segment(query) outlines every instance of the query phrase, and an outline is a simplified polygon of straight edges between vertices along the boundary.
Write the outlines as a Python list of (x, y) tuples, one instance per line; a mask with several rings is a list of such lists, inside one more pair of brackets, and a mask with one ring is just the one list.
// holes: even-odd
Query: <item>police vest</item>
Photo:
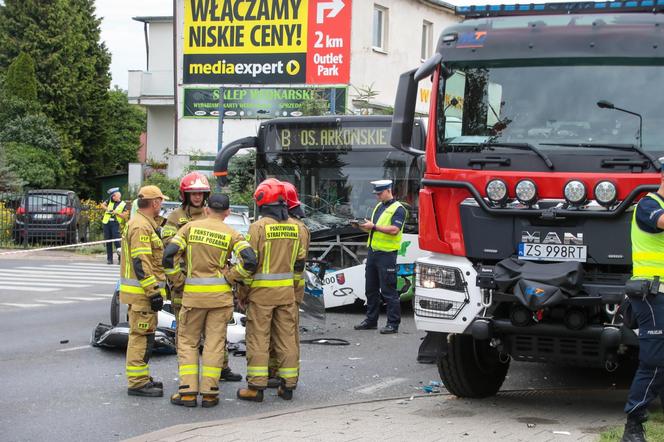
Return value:
[[(633, 278), (644, 278), (649, 279), (657, 276), (664, 277), (664, 232), (656, 233), (650, 233), (642, 231), (638, 226), (636, 219), (636, 208), (632, 217), (631, 230), (632, 253), (633, 269)], [(664, 210), (664, 203), (659, 195), (651, 194), (647, 194), (657, 202)]]
[(118, 223), (122, 224), (124, 220), (120, 217), (115, 215), (123, 213), (126, 205), (125, 200), (118, 203), (111, 201), (108, 205), (107, 211), (105, 213), (102, 219), (102, 224), (107, 224), (111, 218), (115, 219)]
[[(404, 224), (397, 235), (391, 235), (377, 231), (374, 231), (369, 237), (367, 244), (372, 250), (390, 252), (399, 250), (402, 239), (403, 228), (405, 224), (405, 219)], [(403, 207), (399, 202), (395, 201), (383, 211), (381, 215), (375, 224), (375, 226), (392, 226), (392, 218), (394, 214), (399, 208)], [(376, 212), (383, 203), (378, 203), (375, 207), (371, 217), (373, 221)]]

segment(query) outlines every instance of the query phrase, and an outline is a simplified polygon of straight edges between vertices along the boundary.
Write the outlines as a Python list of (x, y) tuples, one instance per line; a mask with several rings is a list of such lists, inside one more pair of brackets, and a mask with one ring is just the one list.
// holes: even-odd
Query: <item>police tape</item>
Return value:
[(8, 251), (4, 252), (0, 252), (0, 256), (6, 255), (17, 254), (30, 253), (55, 250), (81, 247), (85, 247), (93, 245), (104, 244), (111, 242), (119, 242), (121, 239), (110, 239), (108, 240), (104, 240), (82, 243), (72, 244), (59, 246), (55, 246), (39, 248), (16, 250)]

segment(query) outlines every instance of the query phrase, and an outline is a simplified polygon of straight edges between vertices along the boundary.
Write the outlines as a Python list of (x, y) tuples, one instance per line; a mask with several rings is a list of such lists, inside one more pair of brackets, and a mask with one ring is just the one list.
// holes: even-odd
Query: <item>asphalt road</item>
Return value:
[[(362, 309), (354, 308), (338, 312), (328, 312), (324, 330), (302, 334), (302, 339), (324, 337), (347, 339), (351, 346), (302, 345), (301, 380), (292, 402), (284, 402), (271, 390), (262, 404), (247, 403), (235, 400), (235, 389), (244, 383), (228, 383), (222, 386), (221, 406), (211, 409), (185, 409), (171, 405), (166, 397), (177, 390), (177, 368), (175, 356), (154, 356), (150, 363), (153, 376), (162, 379), (165, 385), (165, 397), (156, 399), (127, 397), (124, 373), (124, 353), (89, 347), (90, 337), (97, 322), (109, 322), (110, 296), (114, 288), (113, 275), (118, 267), (105, 266), (103, 258), (49, 258), (42, 255), (27, 259), (0, 259), (0, 328), (4, 344), (0, 348), (0, 368), (3, 399), (0, 403), (0, 427), (5, 441), (29, 440), (119, 440), (178, 424), (244, 416), (311, 405), (336, 404), (385, 397), (407, 396), (422, 393), (421, 387), (439, 379), (436, 366), (416, 363), (417, 349), (424, 334), (415, 329), (411, 311), (406, 307), (399, 335), (381, 335), (374, 331), (355, 332), (351, 325), (362, 321)], [(607, 388), (626, 386), (627, 379), (598, 370), (583, 370), (534, 364), (513, 363), (503, 389), (550, 388), (554, 387)], [(230, 357), (233, 370), (245, 373), (244, 358)]]

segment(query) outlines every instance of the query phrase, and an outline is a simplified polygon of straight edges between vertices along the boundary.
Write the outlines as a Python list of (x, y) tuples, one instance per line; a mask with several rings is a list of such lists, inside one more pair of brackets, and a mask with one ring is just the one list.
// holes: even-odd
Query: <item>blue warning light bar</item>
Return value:
[(628, 12), (660, 12), (664, 11), (664, 0), (629, 0), (625, 1), (597, 2), (575, 2), (532, 4), (484, 5), (462, 6), (456, 7), (456, 14), (469, 17), (479, 17), (527, 15), (579, 14), (580, 13), (605, 13)]

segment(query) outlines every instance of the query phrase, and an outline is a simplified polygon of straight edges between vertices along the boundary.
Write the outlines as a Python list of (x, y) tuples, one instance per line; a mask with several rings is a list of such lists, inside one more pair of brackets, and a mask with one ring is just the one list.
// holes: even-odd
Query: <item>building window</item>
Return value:
[(387, 33), (388, 13), (388, 9), (384, 7), (374, 4), (373, 25), (373, 39), (372, 44), (375, 49), (382, 51), (387, 51)]
[(421, 55), (421, 59), (424, 60), (428, 59), (432, 55), (433, 37), (433, 23), (424, 20), (422, 26)]

